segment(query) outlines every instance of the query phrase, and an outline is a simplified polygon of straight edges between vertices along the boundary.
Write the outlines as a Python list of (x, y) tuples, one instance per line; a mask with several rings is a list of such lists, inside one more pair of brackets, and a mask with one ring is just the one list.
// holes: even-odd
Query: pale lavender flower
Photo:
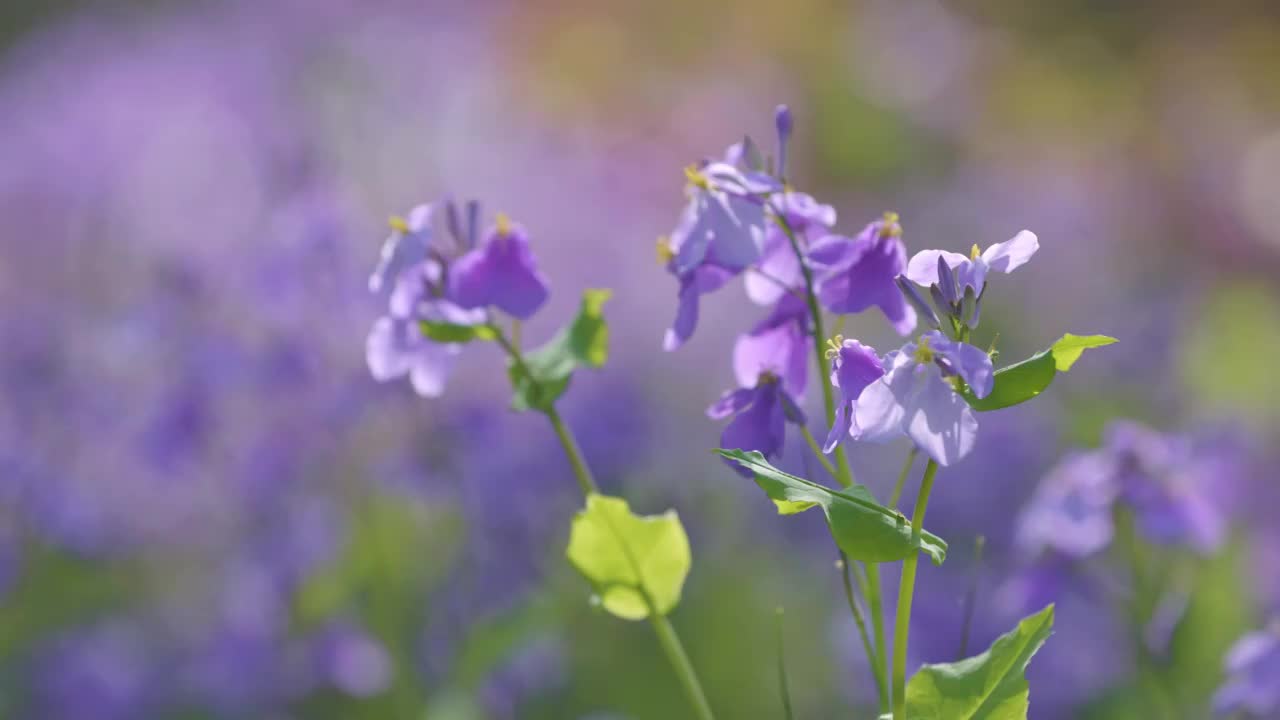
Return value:
[(316, 673), (321, 681), (348, 695), (355, 697), (370, 697), (383, 692), (390, 684), (393, 672), (392, 661), (387, 652), (379, 642), (356, 624), (344, 621), (335, 621), (320, 634), (315, 650)]
[(976, 294), (981, 295), (989, 271), (1009, 273), (1028, 262), (1039, 248), (1037, 236), (1028, 230), (1022, 230), (1010, 240), (992, 245), (982, 252), (975, 244), (969, 256), (941, 250), (923, 250), (913, 256), (907, 266), (905, 276), (913, 282), (924, 287), (936, 286), (944, 280), (939, 271), (941, 262), (954, 273), (955, 286), (944, 282), (943, 293), (954, 299), (963, 296), (966, 288), (972, 288)]
[(421, 262), (426, 259), (431, 237), (431, 221), (434, 207), (430, 204), (423, 204), (413, 207), (405, 218), (393, 217), (390, 222), (392, 232), (383, 243), (378, 264), (369, 279), (369, 290), (374, 293), (380, 293), (387, 284), (395, 281), (408, 268)]
[(1047, 550), (1072, 558), (1081, 558), (1097, 553), (1109, 545), (1114, 535), (1113, 506), (1118, 491), (1114, 482), (1115, 462), (1106, 451), (1072, 453), (1063, 458), (1042, 480), (1029, 504), (1018, 519), (1017, 542), (1030, 554), (1037, 555)]
[(976, 440), (978, 425), (975, 413), (957, 392), (956, 379), (964, 381), (977, 398), (986, 397), (993, 389), (994, 375), (990, 357), (983, 351), (966, 343), (949, 339), (937, 331), (932, 331), (884, 357), (885, 375), (869, 385), (857, 398), (849, 434), (856, 439), (882, 443), (904, 434), (939, 465), (948, 466), (961, 459), (970, 452)]

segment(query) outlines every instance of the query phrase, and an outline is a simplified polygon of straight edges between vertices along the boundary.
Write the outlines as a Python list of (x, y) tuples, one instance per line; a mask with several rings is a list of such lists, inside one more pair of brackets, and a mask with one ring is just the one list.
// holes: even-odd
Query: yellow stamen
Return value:
[(656, 247), (658, 263), (665, 266), (675, 257), (675, 252), (671, 246), (670, 240), (668, 236), (660, 236), (657, 240)]
[(925, 364), (933, 362), (934, 355), (928, 344), (928, 339), (922, 336), (919, 340), (913, 357), (918, 363)]
[(687, 181), (691, 185), (706, 190), (710, 190), (710, 181), (701, 171), (696, 165), (690, 165), (683, 169)]
[(887, 211), (882, 215), (881, 234), (882, 237), (899, 237), (902, 233), (902, 229), (899, 222), (901, 217), (895, 212)]
[(499, 212), (496, 216), (495, 222), (496, 224), (496, 231), (499, 236), (504, 237), (510, 236), (512, 233), (512, 222), (507, 214)]
[(775, 383), (778, 381), (778, 376), (773, 372), (769, 370), (764, 370), (758, 375), (757, 386), (763, 386)]
[(971, 247), (970, 258), (972, 260), (977, 260), (981, 255), (981, 250), (976, 243)]
[(388, 222), (389, 225), (392, 230), (399, 233), (409, 233), (410, 229), (406, 219), (400, 216), (394, 215), (389, 217)]
[(825, 353), (826, 359), (831, 360), (838, 356), (844, 344), (844, 339), (842, 335), (838, 334), (831, 338), (828, 338), (827, 343), (828, 347)]

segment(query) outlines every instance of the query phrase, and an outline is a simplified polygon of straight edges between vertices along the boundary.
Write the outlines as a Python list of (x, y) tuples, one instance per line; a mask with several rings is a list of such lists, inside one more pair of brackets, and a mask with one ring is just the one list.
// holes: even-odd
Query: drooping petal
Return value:
[(854, 416), (854, 406), (852, 402), (838, 402), (836, 406), (834, 420), (824, 442), (823, 453), (831, 453), (840, 442), (850, 435)]
[(807, 381), (808, 355), (811, 343), (807, 333), (808, 311), (806, 303), (795, 296), (788, 295), (781, 298), (769, 315), (747, 334), (739, 336), (734, 349), (734, 364), (735, 374), (741, 386), (748, 387), (755, 385), (761, 373), (767, 371), (779, 376), (788, 392), (797, 395), (803, 395)]
[(547, 281), (538, 269), (524, 230), (518, 226), (493, 229), (480, 247), (466, 253), (452, 265), (449, 276), (451, 298), (460, 306), (466, 309), (493, 306), (519, 319), (528, 319), (542, 306), (549, 294)]
[(761, 305), (768, 305), (776, 302), (791, 290), (800, 288), (804, 285), (800, 262), (782, 230), (776, 227), (770, 227), (765, 234), (764, 249), (757, 267), (748, 270), (744, 276), (744, 282), (748, 297), (754, 302)]
[(949, 466), (966, 456), (972, 449), (976, 441), (978, 426), (976, 415), (968, 404), (934, 368), (920, 366), (914, 379), (916, 386), (903, 416), (903, 428), (908, 437), (923, 451), (942, 466)]
[(1029, 261), (1039, 248), (1038, 238), (1034, 233), (1028, 230), (1022, 230), (1010, 240), (990, 246), (980, 255), (991, 270), (1005, 273), (1009, 273)]
[(720, 420), (740, 412), (744, 409), (753, 401), (755, 393), (753, 388), (748, 387), (727, 391), (705, 411), (709, 419)]
[(867, 386), (884, 376), (885, 372), (884, 366), (874, 349), (855, 340), (850, 339), (844, 341), (833, 360), (830, 380), (840, 391), (846, 402), (856, 402)]
[(435, 397), (441, 394), (460, 348), (456, 345), (435, 343), (422, 336), (415, 321), (388, 317), (384, 317), (376, 321), (366, 341), (366, 360), (373, 379), (384, 382), (409, 374), (415, 392), (425, 397)]
[(872, 442), (885, 442), (903, 435), (903, 421), (906, 414), (906, 402), (910, 399), (915, 383), (915, 374), (921, 367), (910, 358), (916, 345), (909, 343), (900, 350), (889, 353), (884, 360), (887, 370), (884, 376), (867, 387), (859, 397), (855, 407), (851, 431), (855, 439)]
[[(753, 398), (750, 405), (733, 417), (722, 433), (720, 443), (722, 448), (760, 451), (766, 458), (776, 457), (781, 452), (785, 439), (785, 412), (779, 397), (780, 389), (777, 383), (763, 383), (752, 390)], [(749, 477), (752, 473), (736, 463), (728, 463), (740, 474)]]
[(672, 351), (682, 346), (693, 334), (697, 325), (699, 313), (699, 302), (701, 295), (717, 290), (733, 277), (734, 273), (723, 268), (705, 265), (681, 278), (676, 317), (664, 336), (663, 346), (665, 351)]
[(405, 350), (407, 342), (404, 336), (407, 323), (383, 316), (376, 321), (366, 340), (366, 361), (372, 377), (379, 382), (388, 381), (403, 376), (412, 366), (411, 358)]
[(938, 331), (932, 331), (924, 335), (933, 353), (943, 359), (943, 363), (949, 370), (962, 378), (978, 398), (984, 398), (989, 395), (994, 385), (994, 369), (990, 356), (979, 348), (964, 342), (950, 339)]
[(445, 386), (461, 348), (454, 344), (441, 344), (427, 341), (416, 351), (410, 372), (411, 384), (417, 394), (424, 397), (438, 397), (443, 393)]

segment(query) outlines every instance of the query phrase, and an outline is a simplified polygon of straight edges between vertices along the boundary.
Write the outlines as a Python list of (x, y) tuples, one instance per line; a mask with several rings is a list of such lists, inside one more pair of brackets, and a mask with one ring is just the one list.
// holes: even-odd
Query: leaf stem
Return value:
[[(818, 376), (822, 379), (825, 364), (825, 334), (821, 309), (816, 294), (813, 274), (804, 257), (799, 241), (784, 214), (773, 208), (775, 219), (788, 239), (793, 251), (797, 258), (805, 285), (806, 300), (813, 326), (814, 350)], [(854, 481), (852, 472), (841, 445), (837, 445), (833, 452), (837, 469), (836, 479), (844, 487), (850, 487)], [(833, 392), (829, 382), (818, 382), (822, 390), (825, 415), (828, 427), (834, 422), (835, 408)]]
[(857, 603), (850, 577), (850, 565), (847, 557), (842, 551), (838, 563), (842, 572), (843, 586), (847, 602), (856, 624), (862, 644), (868, 660), (875, 682), (882, 710), (887, 710), (887, 697), (884, 692), (885, 678), (885, 668), (879, 661), (867, 629), (865, 618), (860, 607)]
[(657, 613), (650, 610), (650, 620), (661, 645), (692, 703), (698, 720), (714, 720), (714, 716), (693, 667), (675, 630), (666, 616)]
[[(552, 425), (570, 463), (576, 480), (584, 496), (598, 492), (598, 487), (572, 432), (563, 422), (556, 408), (551, 404), (543, 411)], [(491, 324), (496, 342), (502, 347), (515, 366), (531, 384), (537, 387), (539, 384), (525, 362), (523, 355), (517, 346), (510, 341), (497, 324)]]
[[(893, 698), (893, 720), (905, 720), (906, 664), (907, 660), (908, 638), (912, 608), (916, 572), (919, 560), (919, 552), (910, 555), (903, 562), (895, 621), (895, 631), (892, 684)], [(925, 469), (912, 517), (912, 541), (919, 542), (924, 519), (938, 466), (935, 460), (930, 459)]]
[(782, 607), (778, 607), (776, 611), (776, 638), (778, 662), (777, 664), (779, 685), (785, 720), (794, 720), (794, 714), (789, 689), (788, 675), (786, 670), (783, 622), (784, 612)]
[(864, 563), (864, 570), (866, 575), (868, 604), (872, 620), (876, 651), (876, 655), (871, 661), (873, 666), (879, 668), (879, 676), (878, 691), (881, 715), (890, 711), (890, 691), (887, 672), (889, 663), (888, 658), (888, 646), (885, 634), (883, 607), (883, 596), (878, 565), (873, 563)]
[[(714, 720), (714, 716), (694, 669), (673, 626), (665, 616), (657, 612), (651, 599), (642, 591), (649, 609), (649, 618), (663, 650), (685, 689), (694, 707), (698, 720)], [(599, 492), (591, 471), (572, 432), (564, 423), (555, 407), (552, 403), (544, 411), (553, 427), (570, 463), (584, 497)], [(492, 327), (497, 342), (506, 352), (517, 369), (533, 384), (537, 384), (519, 349), (511, 343), (499, 327), (495, 323)], [(631, 555), (629, 547), (621, 543), (635, 571), (640, 578), (639, 567)]]
[(801, 425), (800, 430), (808, 445), (817, 459), (828, 473), (834, 478), (839, 478), (837, 470), (829, 461), (814, 437), (808, 427)]
[(907, 478), (914, 461), (918, 453), (918, 448), (913, 446), (909, 452), (903, 467), (897, 479), (889, 502), (888, 507), (896, 509), (902, 493)]

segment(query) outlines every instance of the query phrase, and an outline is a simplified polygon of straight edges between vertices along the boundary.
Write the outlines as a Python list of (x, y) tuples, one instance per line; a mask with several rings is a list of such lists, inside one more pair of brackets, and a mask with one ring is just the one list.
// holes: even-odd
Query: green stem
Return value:
[(885, 634), (883, 606), (883, 596), (878, 565), (873, 563), (865, 563), (864, 568), (868, 587), (867, 596), (872, 620), (876, 651), (876, 655), (871, 661), (873, 666), (879, 668), (878, 677), (879, 681), (878, 688), (881, 715), (890, 711), (890, 691), (887, 671), (888, 667), (887, 640)]
[[(555, 407), (551, 404), (545, 412), (570, 462), (576, 480), (584, 496), (598, 492), (598, 487), (572, 432), (563, 422)], [(509, 340), (498, 325), (491, 323), (490, 328), (494, 331), (496, 341), (504, 349), (511, 361), (530, 383), (537, 386), (538, 384), (526, 363), (519, 348)]]
[(786, 670), (783, 619), (784, 611), (780, 606), (776, 612), (776, 639), (778, 659), (777, 668), (780, 693), (784, 711), (784, 720), (794, 720), (794, 714), (789, 689), (788, 675)]
[[(907, 650), (916, 572), (920, 553), (914, 552), (903, 561), (895, 621), (895, 633), (892, 683), (894, 720), (905, 720), (905, 697)], [(930, 459), (926, 467), (912, 517), (912, 544), (919, 544), (924, 519), (938, 466), (935, 460)]]
[[(674, 628), (666, 617), (658, 613), (646, 593), (645, 601), (649, 608), (650, 620), (663, 650), (685, 689), (694, 707), (698, 720), (714, 720), (714, 716), (692, 665)], [(545, 412), (557, 435), (573, 469), (575, 477), (584, 496), (590, 496), (598, 491), (593, 475), (570, 429), (564, 424), (555, 407), (551, 405)], [(520, 350), (512, 344), (496, 324), (490, 324), (496, 340), (505, 351), (518, 370), (532, 383), (536, 384)], [(623, 547), (638, 577), (639, 567), (631, 556), (624, 542)]]
[(889, 502), (888, 507), (896, 509), (902, 493), (907, 478), (914, 461), (918, 453), (918, 448), (913, 446), (909, 453), (902, 469), (897, 479)]
[(698, 720), (714, 720), (714, 716), (691, 663), (677, 634), (667, 617), (650, 611), (650, 620), (661, 645), (668, 659), (679, 678), (694, 707)]
[[(812, 272), (805, 260), (799, 241), (783, 214), (774, 210), (774, 216), (787, 238), (799, 262), (805, 286), (806, 300), (813, 325), (813, 343), (818, 375), (823, 377), (825, 368), (825, 334), (821, 309), (817, 299)], [(852, 471), (845, 456), (842, 445), (837, 445), (833, 452), (837, 470), (836, 479), (844, 487), (850, 487), (854, 481)], [(828, 427), (834, 422), (835, 412), (835, 403), (831, 383), (823, 381), (819, 383), (822, 390), (825, 415)]]
[(837, 470), (826, 457), (819, 445), (807, 426), (801, 426), (800, 429), (802, 434), (813, 453), (817, 459), (822, 465), (826, 471), (834, 477), (839, 477)]
[(847, 602), (856, 624), (860, 638), (870, 665), (883, 711), (887, 710), (887, 697), (883, 690), (885, 682), (885, 670), (883, 665), (877, 661), (877, 655), (872, 644), (866, 625), (865, 618), (860, 607), (857, 603), (850, 577), (850, 567), (848, 559), (842, 551), (839, 563), (842, 573), (843, 585)]

